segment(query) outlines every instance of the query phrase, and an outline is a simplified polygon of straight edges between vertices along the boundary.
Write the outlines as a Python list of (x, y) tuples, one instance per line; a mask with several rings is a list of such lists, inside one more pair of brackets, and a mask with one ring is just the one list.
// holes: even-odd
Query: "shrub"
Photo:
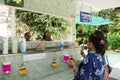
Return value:
[(115, 33), (111, 34), (108, 36), (108, 43), (112, 50), (113, 49), (114, 50), (119, 48), (120, 46), (120, 35), (119, 35)]

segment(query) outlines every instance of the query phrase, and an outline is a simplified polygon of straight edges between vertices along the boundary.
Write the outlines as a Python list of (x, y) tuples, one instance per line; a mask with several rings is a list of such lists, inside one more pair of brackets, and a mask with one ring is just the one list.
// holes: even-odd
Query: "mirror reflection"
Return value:
[(72, 29), (71, 25), (72, 21), (69, 19), (58, 17), (52, 15), (48, 15), (34, 12), (21, 10), (17, 9), (15, 14), (16, 16), (16, 34), (19, 38), (20, 37), (24, 36), (26, 39), (26, 41), (42, 40), (47, 41), (55, 41), (59, 40), (63, 39), (61, 40), (65, 40), (67, 41), (72, 40)]

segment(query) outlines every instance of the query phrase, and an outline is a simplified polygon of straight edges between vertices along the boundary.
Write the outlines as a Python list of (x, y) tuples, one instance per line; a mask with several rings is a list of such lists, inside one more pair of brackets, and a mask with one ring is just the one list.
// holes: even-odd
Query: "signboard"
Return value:
[(29, 54), (23, 55), (23, 61), (28, 61), (35, 60), (42, 59), (46, 58), (46, 53), (36, 53), (34, 54)]
[(80, 22), (91, 22), (92, 20), (92, 14), (87, 12), (80, 12)]
[(25, 0), (5, 0), (5, 4), (7, 5), (19, 7), (23, 7), (24, 1)]

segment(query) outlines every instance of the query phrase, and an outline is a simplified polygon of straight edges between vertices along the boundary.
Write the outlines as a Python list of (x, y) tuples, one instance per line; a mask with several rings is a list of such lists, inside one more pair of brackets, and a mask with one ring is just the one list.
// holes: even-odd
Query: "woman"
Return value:
[(24, 36), (26, 40), (26, 41), (30, 41), (31, 38), (30, 33), (31, 32), (26, 32)]
[(52, 41), (50, 32), (47, 30), (44, 34), (42, 39), (46, 41)]
[[(105, 54), (106, 46), (104, 38), (104, 35), (99, 31), (95, 31), (95, 33), (91, 34), (89, 37), (88, 44), (87, 42), (88, 47), (89, 51), (88, 49), (88, 54), (85, 56), (85, 55), (82, 57), (86, 57), (80, 62), (78, 69), (74, 63), (69, 62), (69, 66), (73, 68), (73, 70), (75, 73), (75, 79), (73, 80), (104, 80), (104, 75), (106, 64), (104, 54)], [(83, 48), (81, 51), (82, 56), (84, 54), (83, 52)]]

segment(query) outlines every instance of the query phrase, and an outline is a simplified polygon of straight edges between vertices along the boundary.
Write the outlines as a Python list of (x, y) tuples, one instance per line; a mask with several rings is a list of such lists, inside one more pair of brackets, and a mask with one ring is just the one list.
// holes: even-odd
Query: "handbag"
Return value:
[(108, 74), (110, 74), (112, 70), (112, 67), (109, 65), (107, 65), (108, 69)]
[(110, 74), (112, 70), (112, 68), (109, 63), (108, 59), (108, 56), (106, 55), (107, 62), (108, 64), (106, 66), (108, 69), (108, 74)]
[(105, 68), (104, 76), (104, 80), (108, 80), (108, 77), (112, 70), (112, 68), (109, 64), (108, 58), (106, 54), (106, 62), (108, 63)]

